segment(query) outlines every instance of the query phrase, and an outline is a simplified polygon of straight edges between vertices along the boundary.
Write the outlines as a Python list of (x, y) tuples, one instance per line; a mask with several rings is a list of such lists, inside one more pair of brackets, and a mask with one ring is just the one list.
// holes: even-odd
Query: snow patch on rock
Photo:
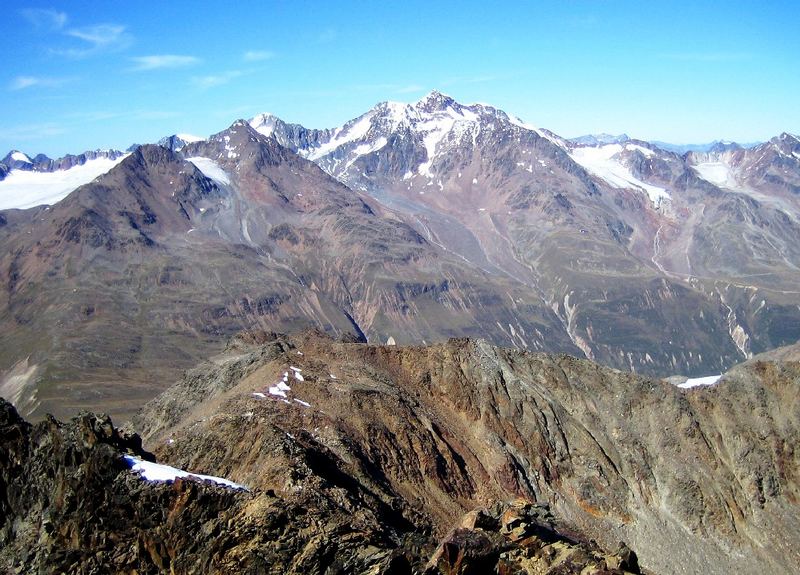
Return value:
[(218, 477), (191, 473), (169, 466), (145, 461), (137, 457), (129, 455), (124, 455), (123, 458), (130, 467), (131, 471), (140, 473), (142, 478), (148, 481), (157, 482), (162, 482), (173, 481), (177, 479), (191, 479), (201, 481), (211, 481), (220, 485), (234, 489), (249, 491), (247, 487), (227, 479)]
[(193, 157), (186, 160), (193, 164), (207, 177), (215, 181), (226, 185), (230, 185), (230, 179), (227, 173), (221, 168), (217, 162), (211, 159), (203, 157)]

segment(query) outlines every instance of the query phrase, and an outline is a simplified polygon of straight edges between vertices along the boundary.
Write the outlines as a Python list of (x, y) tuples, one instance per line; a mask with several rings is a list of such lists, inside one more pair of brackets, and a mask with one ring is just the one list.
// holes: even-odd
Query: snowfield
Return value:
[(220, 167), (218, 163), (211, 159), (203, 157), (193, 157), (186, 160), (193, 164), (207, 177), (225, 185), (230, 185), (230, 179), (227, 173)]
[(702, 386), (709, 386), (714, 385), (718, 383), (722, 376), (721, 373), (720, 375), (716, 375), (697, 378), (691, 378), (687, 379), (684, 383), (678, 384), (677, 387), (685, 389)]
[(737, 188), (737, 183), (732, 168), (727, 164), (723, 162), (708, 162), (694, 165), (693, 168), (699, 177), (715, 185), (726, 188)]
[(631, 144), (624, 145), (616, 144), (611, 144), (598, 147), (581, 147), (574, 149), (570, 155), (572, 159), (593, 174), (599, 177), (615, 188), (628, 188), (639, 189), (647, 193), (648, 197), (655, 206), (659, 206), (662, 201), (671, 199), (670, 194), (663, 188), (651, 185), (634, 177), (628, 169), (621, 163), (617, 157), (624, 150), (632, 151), (637, 150), (648, 156), (653, 154), (651, 150)]
[(42, 172), (19, 170), (12, 170), (0, 184), (0, 209), (26, 209), (41, 205), (51, 205), (59, 201), (79, 187), (92, 181), (99, 176), (106, 173), (125, 158), (127, 154), (115, 160), (104, 158), (98, 158), (86, 161), (83, 165), (75, 166), (67, 170), (57, 170), (53, 172)]

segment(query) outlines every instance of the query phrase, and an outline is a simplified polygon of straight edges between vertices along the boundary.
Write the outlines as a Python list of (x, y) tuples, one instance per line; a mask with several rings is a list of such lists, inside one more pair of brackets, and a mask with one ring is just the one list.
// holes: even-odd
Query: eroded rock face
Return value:
[(605, 556), (593, 544), (579, 543), (557, 532), (546, 509), (521, 501), (471, 513), (433, 551), (437, 541), (425, 530), (422, 517), (416, 526), (369, 497), (355, 479), (335, 476), (322, 467), (290, 494), (256, 489), (249, 491), (230, 489), (208, 481), (180, 479), (168, 483), (147, 481), (130, 471), (122, 456), (125, 452), (149, 459), (137, 435), (120, 434), (107, 417), (84, 413), (66, 424), (50, 419), (33, 426), (21, 419), (9, 403), (0, 400), (0, 512), (0, 571), (19, 573), (209, 573), (338, 574), (361, 573), (396, 575), (416, 573), (477, 573), (500, 568), (502, 573), (541, 573), (556, 565), (568, 565), (576, 570), (562, 570), (558, 573), (596, 573), (598, 568), (625, 561), (619, 553)]
[(0, 548), (0, 569), (13, 572), (150, 573), (315, 573), (367, 572), (384, 573), (399, 562), (399, 537), (390, 524), (382, 525), (368, 509), (343, 510), (339, 502), (311, 491), (288, 500), (268, 493), (244, 492), (190, 479), (158, 484), (144, 480), (130, 471), (120, 455), (125, 451), (147, 458), (136, 436), (121, 436), (107, 418), (86, 413), (66, 424), (50, 419), (34, 426), (22, 420), (8, 402), (0, 403), (0, 437), (4, 449), (0, 465)]
[(594, 543), (580, 543), (558, 532), (548, 506), (533, 504), (524, 500), (517, 500), (507, 504), (499, 504), (490, 509), (479, 509), (466, 514), (459, 525), (445, 536), (428, 562), (424, 573), (431, 575), (439, 573), (468, 574), (496, 573), (507, 574), (555, 573), (588, 575), (640, 573), (637, 555), (621, 541), (615, 553), (605, 553)]
[(336, 342), (312, 334), (254, 345), (243, 342), (209, 369), (196, 371), (148, 405), (133, 423), (159, 457), (179, 467), (210, 470), (260, 489), (286, 494), (333, 484), (402, 525), (444, 537), (468, 510), (518, 498), (548, 502), (563, 524), (610, 549), (625, 540), (636, 550), (644, 566), (657, 572), (754, 573), (790, 573), (796, 564), (800, 525), (794, 511), (800, 496), (796, 445), (800, 444), (799, 400), (800, 366), (788, 352), (781, 361), (759, 357), (728, 372), (716, 387), (683, 390), (662, 381), (638, 377), (563, 355), (532, 354), (497, 348), (481, 341), (457, 340), (429, 347), (377, 346)]

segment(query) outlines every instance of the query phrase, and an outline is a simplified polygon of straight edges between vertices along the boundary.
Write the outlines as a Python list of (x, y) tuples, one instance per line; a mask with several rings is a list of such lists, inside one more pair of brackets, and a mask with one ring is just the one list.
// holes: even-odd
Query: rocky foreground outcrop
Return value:
[[(235, 340), (224, 355), (190, 373), (151, 403), (121, 432), (107, 418), (85, 414), (63, 425), (52, 419), (30, 426), (5, 402), (0, 410), (0, 572), (250, 573), (501, 573), (637, 573), (641, 568), (655, 573), (793, 573), (800, 562), (799, 479), (800, 363), (792, 350), (736, 366), (714, 387), (685, 390), (562, 355), (532, 354), (497, 348), (481, 341), (459, 340), (428, 347), (402, 347), (336, 342), (314, 333), (291, 338), (258, 332)], [(148, 482), (130, 470), (123, 453), (147, 459), (134, 428), (159, 460), (196, 473), (225, 477), (250, 488), (239, 490), (189, 479)]]
[(468, 513), (433, 551), (435, 540), (378, 505), (374, 507), (323, 473), (316, 477), (318, 488), (278, 494), (273, 491), (232, 489), (207, 480), (179, 479), (172, 482), (151, 482), (132, 472), (122, 454), (153, 458), (141, 449), (139, 436), (120, 434), (107, 417), (83, 414), (66, 424), (50, 419), (33, 426), (23, 420), (9, 403), (0, 400), (0, 558), (0, 571), (7, 573), (216, 573), (329, 574), (362, 573), (398, 575), (415, 572), (430, 575), (441, 573), (640, 573), (635, 553), (623, 545), (614, 553), (605, 553), (594, 543), (582, 543), (558, 531), (547, 507), (519, 500)]
[(145, 408), (133, 425), (160, 458), (180, 467), (223, 475), (257, 488), (285, 494), (319, 489), (319, 477), (342, 488), (373, 509), (390, 510), (398, 519), (442, 538), (466, 511), (517, 498), (548, 503), (564, 525), (610, 549), (625, 540), (638, 554), (643, 566), (661, 573), (792, 573), (800, 562), (800, 523), (797, 512), (800, 490), (800, 364), (784, 353), (784, 359), (758, 358), (730, 370), (716, 386), (684, 390), (664, 382), (613, 370), (565, 355), (534, 354), (498, 348), (478, 340), (457, 340), (426, 347), (380, 346), (335, 342), (314, 334), (291, 338), (262, 335), (239, 341), (213, 365), (195, 370)]

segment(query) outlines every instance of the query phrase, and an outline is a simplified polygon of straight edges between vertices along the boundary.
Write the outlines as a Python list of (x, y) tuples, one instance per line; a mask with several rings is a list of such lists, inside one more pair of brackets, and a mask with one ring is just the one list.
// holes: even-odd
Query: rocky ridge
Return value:
[(127, 153), (117, 150), (89, 150), (77, 155), (69, 154), (57, 159), (52, 159), (43, 154), (39, 154), (32, 158), (23, 153), (13, 149), (0, 162), (0, 181), (12, 170), (43, 172), (50, 172), (58, 170), (66, 170), (84, 164), (88, 161), (100, 158), (115, 160), (121, 157)]
[(631, 543), (644, 567), (664, 573), (791, 573), (798, 560), (796, 552), (800, 529), (794, 510), (800, 493), (797, 445), (800, 434), (797, 403), (800, 366), (789, 351), (779, 360), (758, 357), (729, 371), (717, 386), (684, 390), (667, 383), (610, 370), (576, 358), (499, 349), (480, 341), (458, 340), (427, 347), (382, 347), (334, 342), (314, 334), (289, 339), (262, 334), (235, 343), (214, 367), (198, 369), (147, 406), (133, 423), (159, 458), (179, 467), (216, 472), (256, 488), (284, 494), (318, 488), (315, 476), (324, 472), (331, 480), (374, 508), (389, 510), (398, 521), (444, 538), (465, 512), (501, 501), (547, 502), (566, 530), (611, 549), (621, 540)]
[(610, 554), (593, 543), (581, 542), (559, 532), (547, 507), (520, 500), (468, 513), (434, 550), (435, 541), (425, 530), (415, 530), (357, 498), (323, 470), (314, 476), (318, 489), (287, 492), (230, 489), (210, 481), (179, 479), (169, 482), (146, 480), (132, 472), (122, 456), (127, 453), (150, 459), (137, 436), (121, 434), (106, 416), (83, 414), (64, 424), (51, 418), (33, 426), (21, 419), (11, 405), (0, 399), (0, 435), (4, 457), (0, 458), (0, 570), (16, 573), (68, 572), (73, 573), (300, 573), (398, 575), (424, 572), (429, 575), (496, 571), (502, 573), (556, 573), (609, 574), (640, 573), (635, 554), (625, 546)]

